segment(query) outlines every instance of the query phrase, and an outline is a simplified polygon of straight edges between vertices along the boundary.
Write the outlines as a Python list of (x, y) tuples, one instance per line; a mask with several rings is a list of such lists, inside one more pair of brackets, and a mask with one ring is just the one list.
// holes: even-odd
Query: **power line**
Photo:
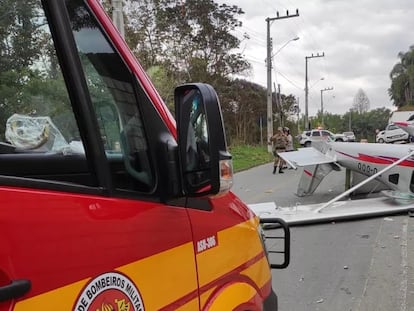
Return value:
[(287, 76), (278, 71), (277, 70), (277, 74), (281, 76), (293, 86), (302, 91), (303, 91), (303, 88), (299, 86), (294, 82), (290, 80)]

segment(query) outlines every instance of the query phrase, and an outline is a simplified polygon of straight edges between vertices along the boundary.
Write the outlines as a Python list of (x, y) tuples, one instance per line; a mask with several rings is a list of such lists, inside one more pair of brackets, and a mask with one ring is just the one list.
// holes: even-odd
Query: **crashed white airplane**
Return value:
[[(344, 167), (354, 172), (366, 176), (361, 182), (327, 203), (310, 205), (302, 205), (284, 208), (278, 206), (273, 202), (248, 205), (263, 219), (278, 217), (291, 224), (298, 224), (382, 215), (393, 214), (408, 211), (414, 211), (414, 145), (399, 145), (364, 143), (322, 142), (314, 145), (319, 149), (312, 148), (302, 148), (297, 151), (281, 153), (280, 156), (294, 168), (298, 166), (303, 167), (303, 172), (298, 186), (297, 195), (302, 196), (312, 194), (326, 175), (333, 170), (339, 170)], [(338, 201), (374, 180), (379, 181), (390, 190), (381, 192), (386, 196), (377, 198), (348, 201)]]
[[(375, 180), (382, 182), (387, 188), (404, 193), (412, 194), (414, 199), (414, 158), (408, 155), (414, 151), (414, 145), (406, 145), (402, 144), (396, 145), (385, 144), (361, 143), (320, 142), (319, 144), (314, 143), (315, 148), (302, 148), (297, 151), (282, 153), (279, 155), (293, 167), (304, 167), (303, 173), (298, 187), (297, 196), (311, 195), (325, 176), (333, 170), (340, 170), (342, 166), (356, 173), (369, 177), (376, 174)], [(403, 158), (405, 159), (381, 174), (377, 174), (379, 172), (393, 164)]]

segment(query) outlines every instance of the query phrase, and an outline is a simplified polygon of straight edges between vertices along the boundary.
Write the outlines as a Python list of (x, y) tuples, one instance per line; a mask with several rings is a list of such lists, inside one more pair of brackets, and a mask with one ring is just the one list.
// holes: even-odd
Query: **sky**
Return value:
[[(299, 9), (299, 16), (271, 21), (270, 30), (275, 55), (272, 62), (272, 84), (280, 84), (281, 94), (292, 94), (298, 98), (301, 113), (305, 113), (305, 57), (324, 53), (324, 57), (308, 58), (308, 108), (309, 116), (316, 115), (321, 109), (321, 89), (333, 88), (333, 90), (322, 92), (324, 113), (343, 114), (350, 110), (358, 90), (362, 88), (370, 102), (370, 109), (385, 107), (395, 111), (387, 91), (391, 84), (389, 75), (394, 65), (399, 62), (398, 52), (407, 52), (414, 43), (414, 0), (250, 0), (228, 0), (226, 4), (239, 6), (245, 13), (239, 18), (243, 24), (235, 33), (239, 38), (248, 37), (242, 40), (240, 47), (242, 53), (252, 66), (252, 72), (243, 78), (267, 87), (267, 75), (265, 61), (267, 54), (267, 25), (266, 18), (275, 18), (278, 11), (280, 16), (286, 16), (286, 9), (291, 16)], [(298, 36), (299, 40), (291, 41)]]

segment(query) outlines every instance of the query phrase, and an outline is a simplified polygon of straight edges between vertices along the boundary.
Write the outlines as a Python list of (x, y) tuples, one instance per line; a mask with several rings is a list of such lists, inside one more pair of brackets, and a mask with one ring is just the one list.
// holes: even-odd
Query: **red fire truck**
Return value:
[(289, 230), (282, 221), (276, 220), (282, 228), (282, 256), (280, 264), (270, 264), (259, 220), (230, 190), (232, 179), (231, 155), (227, 151), (219, 100), (213, 88), (205, 84), (187, 84), (175, 89), (176, 122), (135, 58), (97, 0), (5, 0), (0, 10), (0, 130), (0, 195), (0, 310), (72, 310), (76, 311), (185, 310), (277, 310), (277, 297), (272, 289), (271, 267), (286, 267), (289, 259)]

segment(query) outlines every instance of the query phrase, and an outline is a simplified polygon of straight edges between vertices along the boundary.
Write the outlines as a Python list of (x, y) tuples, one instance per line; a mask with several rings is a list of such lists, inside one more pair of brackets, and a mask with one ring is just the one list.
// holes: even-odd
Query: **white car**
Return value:
[(343, 134), (346, 138), (346, 141), (349, 142), (355, 142), (356, 140), (356, 138), (354, 132), (350, 131), (346, 132), (343, 132)]
[(385, 130), (379, 132), (376, 137), (376, 142), (379, 143), (386, 143), (405, 142), (409, 142), (409, 134), (400, 128), (393, 124), (389, 124), (385, 129)]
[(324, 140), (329, 141), (345, 141), (345, 138), (342, 136), (338, 136), (327, 130), (315, 129), (313, 130), (305, 131), (298, 137), (300, 145), (306, 147), (312, 146), (311, 145), (312, 141), (320, 141)]

